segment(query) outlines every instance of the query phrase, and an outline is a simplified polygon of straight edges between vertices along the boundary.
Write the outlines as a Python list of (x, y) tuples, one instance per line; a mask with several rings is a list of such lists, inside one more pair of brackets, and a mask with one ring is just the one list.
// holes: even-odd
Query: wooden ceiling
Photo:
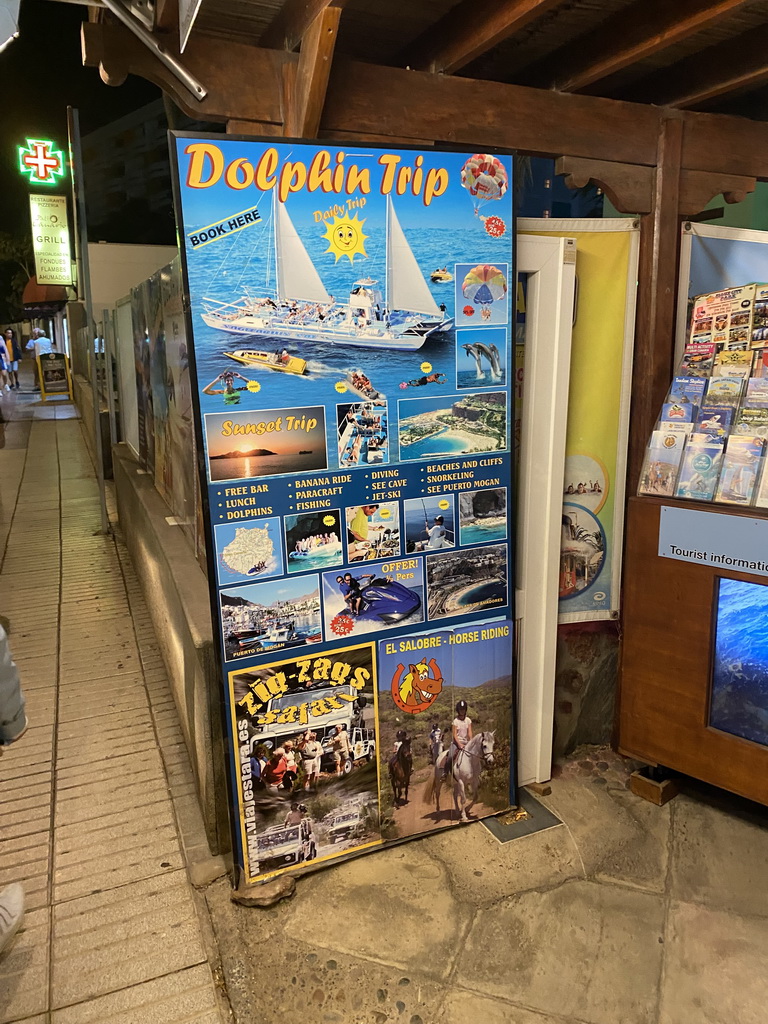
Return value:
[(295, 49), (309, 24), (326, 8), (341, 9), (335, 52), (364, 62), (548, 89), (694, 109), (738, 113), (768, 121), (768, 0), (203, 0), (194, 33), (275, 49)]

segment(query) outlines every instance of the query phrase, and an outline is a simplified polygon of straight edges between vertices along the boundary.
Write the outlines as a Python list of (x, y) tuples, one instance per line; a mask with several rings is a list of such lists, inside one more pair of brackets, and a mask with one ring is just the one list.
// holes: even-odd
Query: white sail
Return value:
[(388, 197), (387, 263), (387, 303), (390, 310), (417, 312), (439, 318), (444, 316), (435, 301), (407, 240), (398, 220), (390, 197)]
[(276, 200), (275, 207), (275, 240), (278, 296), (282, 300), (299, 300), (326, 303), (330, 302), (330, 298), (312, 261), (296, 231), (284, 204)]

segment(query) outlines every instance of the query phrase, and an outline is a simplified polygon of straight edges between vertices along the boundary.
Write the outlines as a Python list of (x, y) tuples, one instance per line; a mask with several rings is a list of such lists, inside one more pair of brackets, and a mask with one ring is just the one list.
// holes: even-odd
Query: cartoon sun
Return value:
[(367, 258), (364, 243), (367, 237), (362, 231), (365, 219), (359, 221), (356, 213), (352, 219), (346, 215), (340, 218), (335, 215), (332, 223), (328, 224), (324, 236), (329, 242), (329, 247), (325, 252), (334, 253), (337, 263), (340, 257), (347, 256), (353, 264), (355, 255), (360, 255)]

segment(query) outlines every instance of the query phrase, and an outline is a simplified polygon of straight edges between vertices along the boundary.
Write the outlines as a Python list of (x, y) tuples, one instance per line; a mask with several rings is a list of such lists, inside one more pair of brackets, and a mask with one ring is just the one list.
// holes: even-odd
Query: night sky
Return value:
[(120, 88), (103, 84), (96, 68), (83, 68), (81, 61), (80, 23), (87, 18), (87, 9), (82, 6), (36, 0), (21, 0), (20, 36), (0, 54), (0, 80), (3, 100), (0, 112), (0, 230), (13, 233), (29, 223), (28, 184), (18, 171), (16, 146), (30, 136), (52, 137), (66, 151), (66, 106), (71, 105), (79, 109), (81, 130), (83, 135), (160, 97), (161, 91), (143, 79), (131, 75)]

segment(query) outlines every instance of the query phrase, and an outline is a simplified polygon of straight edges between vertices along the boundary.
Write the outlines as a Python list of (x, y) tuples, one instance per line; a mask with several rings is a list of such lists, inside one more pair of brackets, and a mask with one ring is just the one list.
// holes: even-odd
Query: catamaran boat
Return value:
[(418, 350), (432, 334), (449, 330), (454, 322), (436, 303), (397, 218), (391, 199), (387, 196), (386, 239), (386, 293), (383, 297), (377, 281), (370, 278), (359, 279), (352, 285), (348, 303), (337, 302), (327, 291), (283, 204), (273, 194), (273, 222), (276, 269), (276, 295), (257, 298), (246, 296), (235, 304), (205, 297), (202, 319), (210, 327), (243, 336), (256, 336), (391, 350)]

